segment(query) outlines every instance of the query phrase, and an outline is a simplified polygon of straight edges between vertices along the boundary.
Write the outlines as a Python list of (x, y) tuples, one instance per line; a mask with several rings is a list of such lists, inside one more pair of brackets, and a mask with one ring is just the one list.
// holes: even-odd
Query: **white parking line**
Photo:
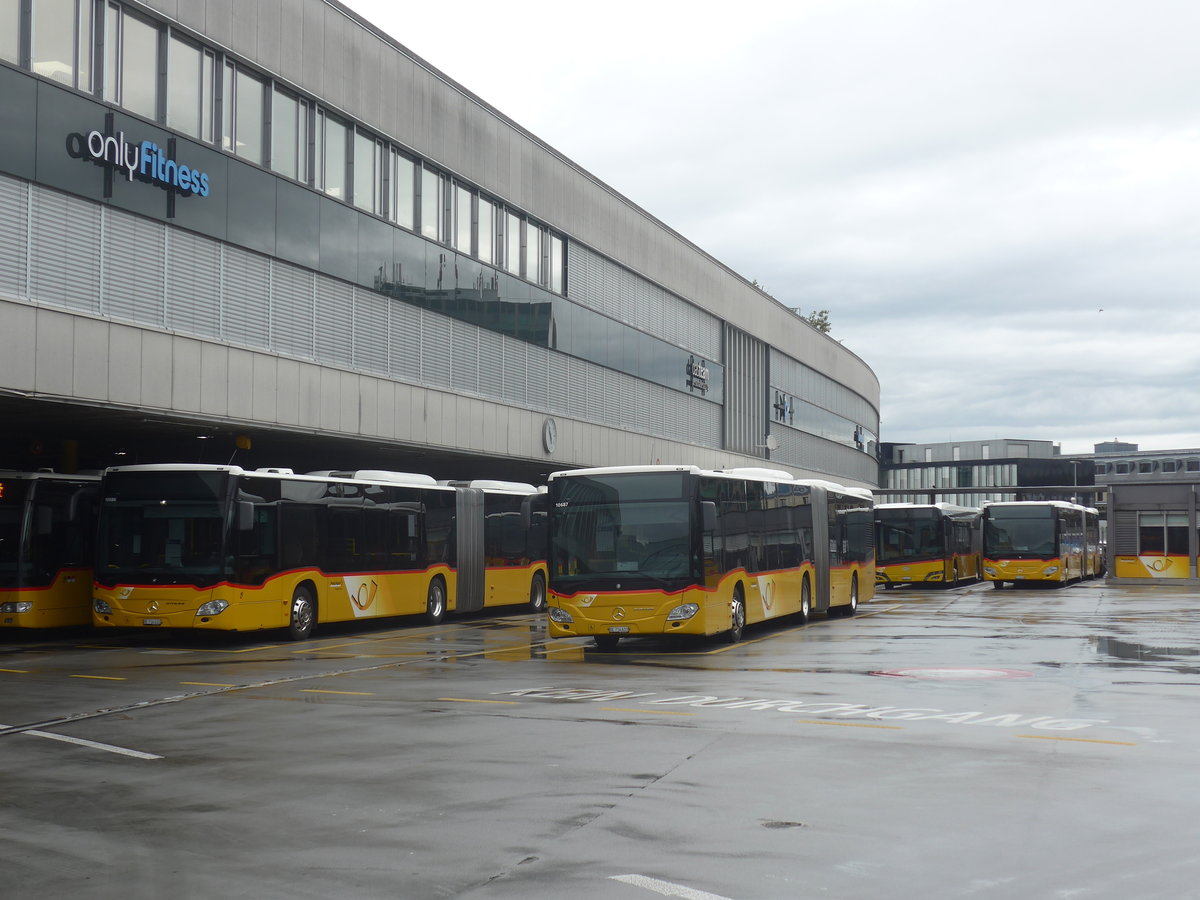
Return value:
[(645, 876), (634, 874), (610, 876), (610, 880), (615, 880), (648, 890), (664, 896), (682, 898), (686, 900), (730, 900), (730, 898)]
[[(22, 733), (65, 743), (73, 744), (135, 758), (147, 760), (162, 759), (162, 756), (92, 741), (80, 738), (36, 730), (29, 730)], [(0, 724), (0, 729), (12, 727)]]

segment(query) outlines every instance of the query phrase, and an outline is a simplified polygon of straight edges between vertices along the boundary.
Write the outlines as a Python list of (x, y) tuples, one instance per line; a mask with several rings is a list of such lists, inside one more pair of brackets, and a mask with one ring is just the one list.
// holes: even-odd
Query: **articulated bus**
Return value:
[(550, 564), (549, 632), (553, 637), (591, 636), (600, 649), (614, 650), (622, 636), (723, 634), (733, 643), (741, 639), (745, 625), (788, 615), (804, 623), (812, 610), (853, 616), (860, 602), (874, 595), (873, 497), (869, 491), (820, 481), (794, 480), (789, 473), (765, 469), (702, 470), (692, 466), (639, 466), (584, 469), (553, 473), (549, 478)]
[(942, 503), (928, 504), (892, 503), (875, 506), (876, 562), (876, 585), (888, 590), (899, 584), (918, 584), (955, 586), (963, 579), (975, 581), (982, 577), (981, 563), (982, 541), (982, 513), (980, 509)]
[(1096, 509), (1062, 501), (987, 502), (983, 508), (984, 535), (983, 556), (984, 578), (998, 589), (1006, 582), (1014, 584), (1032, 582), (1063, 584), (1101, 575), (1103, 565), (1099, 545), (1099, 515)]
[(430, 623), (440, 622), (448, 611), (473, 612), (488, 606), (526, 602), (539, 611), (545, 605), (545, 495), (530, 485), (502, 482), (438, 484), (429, 476), (368, 470), (297, 475), (286, 469), (244, 470), (236, 466), (168, 465), (113, 467), (104, 472), (98, 526), (92, 619), (96, 626), (212, 629), (228, 631), (285, 628), (293, 639), (306, 639), (317, 624), (372, 618), (423, 614)]
[(0, 472), (0, 628), (47, 628), (86, 625), (91, 621), (92, 552), (96, 505), (100, 481), (99, 476), (67, 475), (48, 472)]

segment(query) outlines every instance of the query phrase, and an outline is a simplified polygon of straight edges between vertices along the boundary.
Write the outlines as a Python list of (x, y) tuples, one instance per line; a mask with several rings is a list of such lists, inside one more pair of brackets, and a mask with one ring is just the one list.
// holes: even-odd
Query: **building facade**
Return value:
[(881, 494), (890, 502), (945, 502), (965, 506), (980, 506), (985, 502), (1036, 500), (1060, 500), (1094, 506), (1096, 492), (1092, 461), (1086, 458), (1061, 456), (1059, 445), (1049, 441), (993, 439), (929, 444), (884, 443), (881, 460)]
[(1200, 490), (1200, 449), (1141, 451), (1136, 444), (1112, 442), (1095, 445), (1095, 452), (1086, 457), (1095, 467), (1097, 485), (1103, 488), (1107, 521), (1109, 568), (1110, 577), (1133, 581), (1170, 579), (1175, 582), (1200, 582), (1197, 495)]
[(876, 483), (880, 384), (863, 360), (334, 0), (129, 0), (0, 0), (0, 411), (19, 425), (0, 448), (0, 466), (73, 468), (188, 458), (209, 447), (209, 463), (235, 452), (240, 464), (406, 468), (446, 477), (536, 478), (551, 470), (583, 465), (675, 462), (714, 467), (762, 465), (869, 487)]

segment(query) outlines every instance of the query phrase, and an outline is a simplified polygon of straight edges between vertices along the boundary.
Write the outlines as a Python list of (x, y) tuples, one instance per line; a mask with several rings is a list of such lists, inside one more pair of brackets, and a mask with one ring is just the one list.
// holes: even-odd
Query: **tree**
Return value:
[(800, 312), (800, 317), (819, 331), (824, 334), (829, 334), (831, 329), (831, 322), (829, 316), (829, 310), (825, 309), (815, 310), (810, 314), (806, 315)]

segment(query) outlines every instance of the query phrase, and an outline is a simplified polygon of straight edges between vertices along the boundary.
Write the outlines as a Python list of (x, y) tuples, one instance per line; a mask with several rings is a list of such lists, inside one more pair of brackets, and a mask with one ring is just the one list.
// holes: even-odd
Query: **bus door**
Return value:
[(483, 609), (485, 604), (485, 584), (486, 572), (484, 524), (485, 520), (484, 491), (478, 488), (457, 488), (455, 525), (457, 537), (457, 569), (455, 610), (459, 612), (475, 612)]

